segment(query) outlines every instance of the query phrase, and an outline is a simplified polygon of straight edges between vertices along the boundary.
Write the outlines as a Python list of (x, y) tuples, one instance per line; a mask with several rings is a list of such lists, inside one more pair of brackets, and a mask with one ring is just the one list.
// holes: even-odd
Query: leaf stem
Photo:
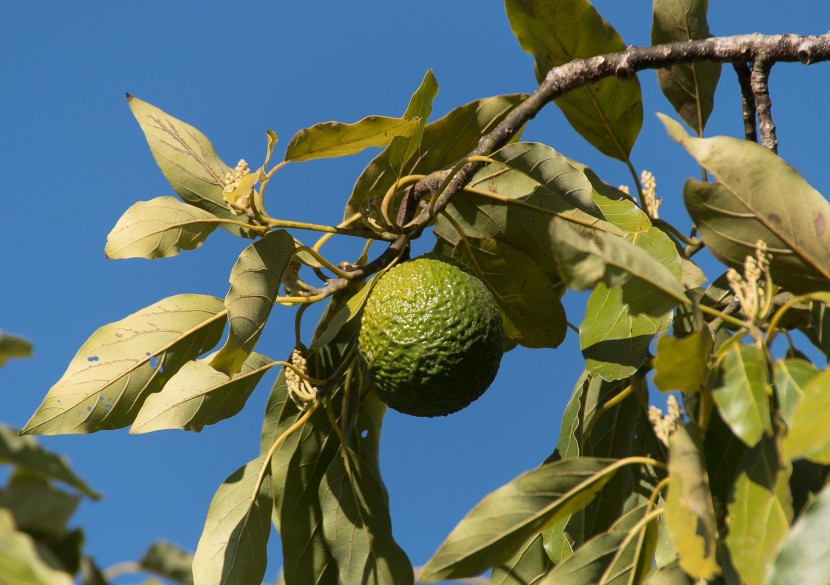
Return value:
[[(361, 218), (363, 214), (359, 213), (354, 214), (336, 226), (336, 228), (345, 228)], [(320, 237), (313, 247), (314, 250), (319, 252), (321, 246), (336, 234), (329, 232)]]
[(393, 234), (388, 235), (382, 234), (378, 234), (369, 230), (343, 228), (297, 221), (276, 219), (265, 216), (268, 226), (272, 228), (297, 229), (327, 233), (332, 234), (345, 235), (370, 239), (381, 239), (389, 241), (393, 241), (397, 236)]
[(387, 226), (394, 225), (388, 214), (388, 209), (392, 198), (399, 188), (407, 183), (416, 182), (426, 177), (423, 175), (407, 175), (400, 178), (393, 183), (386, 192), (381, 202), (380, 209), (383, 218)]
[(278, 447), (292, 434), (306, 423), (321, 404), (319, 400), (312, 404), (311, 408), (303, 413), (296, 421), (273, 442), (263, 461), (263, 465), (258, 475), (252, 494), (252, 500), (256, 500), (257, 495), (261, 488), (266, 472), (270, 467), (271, 461)]
[(697, 308), (702, 312), (718, 318), (735, 326), (741, 328), (747, 328), (747, 324), (745, 322), (724, 313), (706, 305), (698, 304)]

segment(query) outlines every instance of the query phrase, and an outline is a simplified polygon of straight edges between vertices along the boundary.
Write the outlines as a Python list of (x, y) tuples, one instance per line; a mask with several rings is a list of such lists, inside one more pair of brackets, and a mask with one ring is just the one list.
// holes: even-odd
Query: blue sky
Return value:
[[(0, 329), (28, 336), (35, 344), (35, 359), (13, 362), (0, 371), (0, 422), (22, 427), (90, 332), (165, 297), (185, 291), (225, 296), (229, 269), (247, 243), (217, 231), (201, 249), (162, 261), (107, 261), (102, 254), (107, 233), (132, 202), (174, 193), (158, 170), (123, 97), (127, 91), (192, 124), (208, 135), (226, 162), (261, 160), (267, 128), (279, 134), (278, 156), (296, 130), (326, 120), (353, 122), (369, 114), (400, 115), (428, 67), (433, 69), (440, 86), (433, 117), (479, 97), (535, 89), (532, 61), (512, 36), (501, 2), (474, 0), (403, 2), (225, 2), (178, 0), (126, 4), (99, 0), (83, 2), (16, 2), (5, 5), (0, 50), (3, 179), (0, 188), (4, 202), (0, 235), (6, 277), (0, 290)], [(395, 534), (415, 564), (422, 564), (469, 508), (485, 494), (541, 462), (554, 448), (563, 407), (582, 368), (577, 339), (572, 334), (558, 350), (516, 350), (506, 355), (497, 380), (484, 397), (463, 412), (444, 419), (416, 419), (390, 412), (383, 430), (382, 470), (390, 493)], [(66, 455), (80, 474), (107, 497), (84, 505), (74, 520), (86, 530), (87, 548), (103, 566), (138, 557), (152, 541), (161, 537), (193, 550), (214, 491), (231, 472), (257, 455), (261, 419), (274, 372), (263, 381), (241, 415), (196, 434), (168, 431), (135, 437), (123, 431), (43, 439), (47, 446)], [(779, 64), (773, 71), (771, 89), (782, 154), (821, 192), (830, 193), (825, 154), (830, 121), (825, 113), (830, 84), (830, 65)], [(352, 157), (290, 165), (269, 188), (269, 212), (280, 217), (337, 224), (355, 179), (375, 151)], [(664, 206), (662, 215), (685, 229), (689, 223), (680, 204), (683, 179), (697, 174), (693, 161), (668, 139), (653, 112), (673, 112), (658, 90), (653, 71), (641, 75), (645, 98), (645, 124), (634, 153), (635, 165), (654, 171)], [(830, 3), (814, 1), (781, 13), (778, 1), (713, 2), (709, 25), (715, 34), (758, 32), (824, 33), (830, 22)], [(595, 169), (610, 184), (630, 182), (624, 165), (606, 159), (575, 134), (552, 105), (531, 124), (524, 139), (542, 141)], [(605, 0), (594, 3), (629, 44), (649, 45), (651, 3)], [(725, 68), (708, 134), (741, 135), (739, 99), (732, 69)], [(293, 311), (276, 309), (258, 349), (276, 360), (291, 350)], [(330, 258), (352, 258), (354, 245), (344, 241), (328, 248)], [(273, 580), (281, 563), (274, 535), (267, 579)], [(573, 295), (568, 305), (575, 323), (585, 297)], [(312, 243), (314, 235), (296, 233)]]

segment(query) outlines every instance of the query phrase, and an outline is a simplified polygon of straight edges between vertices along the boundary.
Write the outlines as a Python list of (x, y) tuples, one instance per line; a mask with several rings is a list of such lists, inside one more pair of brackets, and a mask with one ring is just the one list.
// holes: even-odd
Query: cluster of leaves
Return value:
[[(102, 572), (84, 549), (84, 531), (80, 528), (71, 528), (69, 524), (83, 498), (97, 500), (101, 496), (75, 473), (64, 458), (46, 449), (33, 437), (21, 436), (19, 430), (0, 424), (0, 463), (8, 479), (0, 489), (0, 581), (5, 585), (72, 585), (78, 577), (82, 585), (108, 585), (112, 578), (125, 572), (150, 574), (180, 585), (192, 585), (192, 555), (167, 542), (160, 541), (151, 545), (139, 562), (127, 562)], [(32, 346), (29, 341), (21, 337), (0, 333), (0, 366), (8, 359), (30, 357)]]
[[(830, 431), (822, 422), (827, 374), (793, 346), (780, 358), (772, 344), (782, 331), (800, 330), (825, 355), (830, 345), (824, 319), (830, 280), (827, 233), (830, 204), (778, 156), (754, 143), (727, 137), (702, 138), (721, 71), (716, 63), (690, 63), (659, 70), (660, 88), (697, 137), (664, 116), (667, 133), (701, 164), (705, 181), (688, 180), (683, 196), (694, 225), (691, 237), (660, 218), (654, 187), (641, 184), (630, 156), (644, 117), (638, 78), (605, 78), (554, 100), (575, 129), (600, 151), (631, 168), (638, 198), (604, 183), (591, 169), (540, 143), (518, 142), (521, 128), (512, 128), (512, 142), (486, 155), (469, 155), (528, 96), (510, 95), (479, 99), (428, 123), (438, 85), (429, 71), (400, 118), (372, 116), (353, 124), (321, 123), (294, 135), (281, 162), (268, 168), (278, 137), (269, 131), (264, 162), (256, 170), (224, 163), (201, 131), (130, 95), (129, 102), (159, 166), (181, 199), (162, 197), (131, 206), (109, 235), (105, 252), (112, 258), (164, 258), (199, 247), (217, 226), (254, 241), (238, 256), (225, 299), (196, 293), (172, 296), (94, 332), (23, 430), (30, 434), (85, 433), (131, 426), (131, 433), (168, 429), (197, 430), (237, 414), (269, 368), (282, 367), (265, 412), (260, 456), (236, 470), (217, 491), (192, 563), (197, 585), (262, 582), (266, 567), (266, 544), (273, 523), (283, 542), (285, 583), (413, 583), (415, 571), (392, 536), (387, 497), (377, 458), (384, 409), (352, 359), (361, 306), (371, 286), (365, 278), (404, 257), (407, 242), (433, 225), (437, 252), (468, 265), (493, 291), (504, 313), (507, 347), (556, 348), (569, 330), (562, 297), (567, 289), (591, 290), (578, 336), (586, 366), (563, 417), (561, 440), (549, 460), (487, 496), (454, 530), (418, 576), (423, 581), (471, 577), (490, 570), (492, 583), (745, 583), (749, 585), (828, 582), (826, 531), (830, 491), (823, 488), (830, 451)], [(552, 68), (579, 58), (625, 50), (624, 41), (587, 0), (506, 0), (507, 16), (522, 47), (534, 56), (539, 81)], [(274, 219), (265, 210), (267, 184), (285, 164), (352, 154), (369, 147), (386, 147), (359, 176), (338, 227)], [(654, 0), (653, 42), (684, 41), (709, 36), (705, 0)], [(297, 306), (297, 357), (280, 362), (253, 351), (274, 305)], [(319, 249), (334, 234), (368, 239), (366, 250), (355, 262), (334, 264)], [(652, 388), (682, 394), (686, 413), (673, 408), (666, 417), (647, 407)], [(733, 271), (708, 281), (691, 259), (704, 247)], [(300, 340), (300, 319), (310, 303), (329, 303), (312, 339)], [(438, 183), (416, 206), (416, 218), (391, 213), (411, 201), (411, 185)], [(472, 176), (446, 207), (436, 205), (438, 196), (464, 168)], [(315, 230), (326, 234), (311, 248), (302, 244), (288, 229)], [(385, 253), (369, 263), (368, 242), (391, 241)], [(321, 287), (308, 284), (309, 272), (323, 279)]]

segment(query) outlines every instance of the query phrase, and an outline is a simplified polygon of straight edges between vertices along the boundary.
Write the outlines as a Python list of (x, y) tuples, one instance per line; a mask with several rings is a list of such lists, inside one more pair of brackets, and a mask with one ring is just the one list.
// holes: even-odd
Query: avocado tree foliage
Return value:
[[(321, 123), (296, 133), (281, 162), (271, 163), (278, 136), (269, 130), (262, 163), (227, 165), (197, 129), (130, 95), (128, 101), (160, 168), (179, 196), (134, 203), (117, 223), (105, 244), (108, 258), (165, 258), (199, 247), (217, 227), (252, 240), (230, 271), (230, 289), (224, 300), (200, 293), (171, 296), (94, 332), (23, 430), (35, 434), (87, 433), (130, 426), (136, 434), (162, 429), (198, 430), (237, 414), (269, 368), (281, 368), (263, 420), (261, 454), (229, 475), (210, 506), (192, 566), (196, 585), (260, 583), (266, 571), (266, 543), (273, 523), (282, 539), (285, 583), (413, 583), (415, 571), (395, 540), (377, 455), (384, 407), (355, 363), (355, 338), (373, 277), (408, 256), (409, 243), (431, 228), (437, 253), (463, 263), (493, 291), (503, 313), (506, 348), (555, 348), (575, 328), (586, 365), (563, 415), (560, 439), (547, 460), (484, 498), (450, 534), (417, 576), (423, 582), (470, 578), (489, 572), (491, 583), (621, 584), (720, 583), (749, 585), (830, 582), (830, 490), (823, 487), (830, 455), (828, 372), (795, 346), (810, 341), (821, 354), (830, 350), (826, 314), (830, 296), (830, 204), (778, 155), (768, 82), (773, 64), (830, 60), (830, 36), (709, 36), (706, 0), (653, 0), (652, 47), (629, 47), (587, 0), (505, 0), (507, 16), (522, 48), (533, 55), (539, 87), (534, 93), (484, 97), (429, 122), (438, 85), (430, 70), (400, 118), (370, 116), (353, 124)], [(353, 154), (371, 146), (385, 148), (360, 174), (337, 227), (278, 219), (266, 212), (268, 183), (286, 164)], [(701, 179), (688, 179), (681, 189), (691, 222), (662, 219), (653, 174), (637, 171), (630, 155), (642, 125), (644, 105), (637, 76), (655, 69), (661, 88), (683, 123), (661, 115), (667, 134), (701, 166)], [(544, 144), (520, 141), (523, 128), (550, 103), (560, 108), (571, 125), (603, 155), (619, 160), (630, 170), (635, 193), (608, 185), (587, 166)], [(723, 64), (730, 64), (740, 82), (745, 137), (704, 136)], [(295, 352), (283, 362), (254, 351), (271, 312), (296, 310)], [(322, 246), (333, 236), (364, 238), (367, 246), (355, 260), (326, 257)], [(591, 291), (581, 325), (570, 325), (561, 300), (568, 289)], [(312, 303), (327, 304), (312, 338), (302, 339), (300, 323)], [(694, 260), (704, 248), (723, 264), (723, 272), (705, 275)], [(308, 230), (324, 233), (312, 246), (297, 239)], [(665, 391), (666, 413), (652, 404)]]

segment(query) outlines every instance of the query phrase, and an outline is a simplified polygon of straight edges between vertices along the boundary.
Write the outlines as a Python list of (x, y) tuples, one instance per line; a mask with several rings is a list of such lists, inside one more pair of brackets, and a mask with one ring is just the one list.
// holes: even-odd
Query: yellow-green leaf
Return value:
[(112, 259), (135, 258), (164, 258), (178, 255), (181, 250), (192, 250), (199, 247), (220, 223), (217, 217), (206, 211), (168, 196), (163, 196), (154, 199), (135, 203), (123, 214), (106, 238), (105, 255)]
[(718, 534), (716, 518), (706, 470), (701, 454), (700, 442), (695, 427), (690, 428), (680, 425), (670, 439), (669, 484), (665, 512), (666, 525), (680, 557), (680, 565), (688, 574), (700, 579), (711, 580), (721, 573), (716, 557)]
[(288, 145), (285, 157), (285, 161), (305, 161), (322, 158), (346, 156), (357, 153), (367, 148), (387, 146), (396, 137), (412, 136), (418, 130), (420, 118), (394, 118), (379, 116), (369, 116), (353, 124), (334, 122), (321, 123), (297, 132)]
[(655, 376), (654, 383), (661, 391), (666, 392), (677, 390), (685, 392), (699, 392), (704, 385), (709, 373), (709, 359), (713, 345), (713, 340), (708, 328), (690, 334), (682, 338), (663, 336), (658, 339), (654, 361)]
[(822, 464), (830, 464), (830, 427), (827, 423), (827, 414), (830, 410), (830, 394), (827, 390), (830, 385), (830, 370), (824, 370), (811, 378), (802, 387), (803, 396), (790, 419), (788, 431), (782, 443), (782, 449), (789, 459), (794, 459), (803, 457)]
[(226, 310), (221, 300), (208, 295), (182, 294), (166, 298), (121, 320), (101, 327), (80, 348), (62, 377), (48, 392), (41, 405), (23, 429), (24, 434), (47, 434), (86, 433), (123, 427), (131, 424), (148, 395), (160, 390), (169, 378), (187, 362), (197, 358), (215, 345), (221, 336), (226, 320)]

